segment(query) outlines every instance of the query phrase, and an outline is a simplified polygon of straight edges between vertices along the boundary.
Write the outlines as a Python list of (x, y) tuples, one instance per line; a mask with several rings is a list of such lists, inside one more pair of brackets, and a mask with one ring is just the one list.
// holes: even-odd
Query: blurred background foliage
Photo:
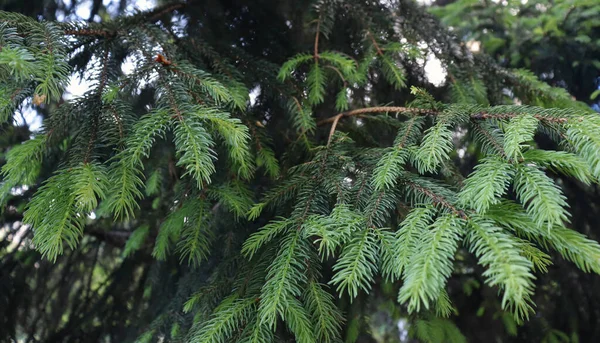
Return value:
[[(90, 218), (91, 225), (80, 248), (59, 258), (55, 264), (41, 259), (38, 252), (21, 244), (30, 239), (31, 231), (20, 229), (22, 207), (35, 190), (21, 189), (9, 203), (15, 211), (2, 212), (0, 238), (0, 342), (9, 341), (8, 337), (18, 336), (22, 342), (133, 342), (150, 322), (167, 337), (175, 336), (180, 326), (188, 325), (190, 318), (179, 312), (191, 291), (188, 287), (206, 277), (211, 262), (193, 273), (175, 259), (157, 263), (149, 255), (135, 254), (125, 259), (121, 255), (130, 232), (110, 229), (110, 220)], [(598, 0), (439, 0), (420, 2), (447, 25), (457, 38), (476, 55), (488, 54), (502, 66), (528, 69), (552, 86), (563, 87), (577, 99), (600, 111), (600, 5)], [(449, 283), (452, 299), (460, 315), (455, 323), (469, 342), (595, 342), (600, 340), (600, 295), (594, 291), (600, 286), (599, 276), (581, 272), (559, 257), (537, 281), (536, 316), (522, 326), (517, 326), (512, 317), (501, 310), (496, 290), (483, 286), (479, 276), (482, 270), (473, 270), (467, 253), (457, 256), (457, 268)], [(228, 30), (221, 30), (222, 38), (246, 40), (246, 50), (258, 54), (269, 50), (269, 59), (280, 64), (297, 50), (302, 37), (293, 37), (300, 31), (289, 30), (281, 12), (294, 13), (296, 6), (292, 0), (231, 1), (223, 0), (207, 0), (202, 9), (230, 23)], [(349, 321), (344, 326), (346, 342), (413, 342), (418, 325), (409, 327), (406, 315), (396, 303), (396, 286), (383, 283), (369, 294), (361, 294), (352, 305), (346, 304)], [(165, 2), (146, 0), (0, 0), (0, 10), (18, 12), (35, 18), (62, 21), (76, 20), (106, 22), (117, 15), (150, 8)], [(561, 182), (572, 209), (574, 229), (599, 240), (600, 194), (594, 186), (586, 186), (564, 177)], [(27, 139), (50, 109), (29, 104), (29, 108), (22, 110), (21, 120), (3, 125), (0, 137), (0, 160), (10, 146)], [(428, 80), (425, 64), (415, 65), (408, 81), (426, 88), (439, 98), (448, 94), (448, 83)], [(463, 156), (454, 156), (464, 172), (472, 169), (475, 159), (466, 145)], [(348, 45), (349, 32), (342, 32), (329, 39), (337, 45)], [(152, 93), (141, 95), (134, 107), (143, 108)], [(255, 17), (247, 18), (242, 9), (249, 5)], [(554, 144), (539, 138), (538, 145), (549, 147)], [(146, 207), (153, 208), (160, 197), (156, 196)], [(205, 290), (216, 298), (222, 290)], [(382, 99), (392, 92), (381, 89)], [(304, 13), (298, 12), (296, 20), (301, 22)], [(447, 337), (443, 331), (437, 337)]]
[(429, 10), (440, 18), (461, 39), (474, 51), (482, 51), (494, 57), (500, 64), (508, 67), (529, 69), (551, 85), (565, 88), (578, 100), (590, 103), (599, 112), (600, 66), (600, 7), (597, 0), (460, 0), (454, 1), (440, 0)]

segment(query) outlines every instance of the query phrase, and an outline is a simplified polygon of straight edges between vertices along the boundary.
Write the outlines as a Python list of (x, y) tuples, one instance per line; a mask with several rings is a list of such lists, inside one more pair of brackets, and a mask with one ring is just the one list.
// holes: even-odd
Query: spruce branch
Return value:
[(410, 181), (405, 181), (405, 184), (418, 192), (423, 194), (432, 200), (434, 204), (439, 205), (443, 207), (448, 209), (457, 216), (463, 219), (467, 220), (468, 218), (467, 214), (462, 210), (451, 204), (448, 200), (443, 197), (424, 187), (414, 182)]

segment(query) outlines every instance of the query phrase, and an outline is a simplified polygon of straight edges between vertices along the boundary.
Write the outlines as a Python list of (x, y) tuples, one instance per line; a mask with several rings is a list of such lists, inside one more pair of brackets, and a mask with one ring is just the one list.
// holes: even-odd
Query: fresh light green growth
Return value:
[(523, 203), (537, 226), (547, 226), (549, 229), (556, 224), (561, 224), (568, 221), (569, 214), (566, 209), (568, 206), (565, 198), (560, 189), (548, 176), (538, 169), (527, 165), (521, 165), (517, 168), (514, 188), (520, 201)]
[(527, 114), (513, 117), (505, 128), (504, 145), (504, 149), (508, 158), (512, 160), (519, 160), (522, 156), (522, 148), (528, 146), (523, 144), (533, 140), (534, 134), (539, 122), (533, 115)]
[(168, 112), (159, 109), (149, 113), (140, 119), (133, 128), (132, 133), (125, 141), (125, 149), (120, 152), (111, 166), (111, 196), (108, 201), (110, 210), (117, 218), (122, 217), (126, 218), (134, 216), (134, 211), (138, 208), (137, 200), (143, 197), (140, 189), (143, 185), (142, 177), (143, 163), (143, 158), (147, 158), (150, 154), (150, 150), (157, 136), (160, 137), (165, 134), (169, 120)]
[(587, 116), (580, 116), (574, 118), (567, 126), (567, 138), (576, 150), (577, 154), (585, 160), (588, 164), (592, 173), (596, 179), (600, 178), (600, 157), (597, 150), (600, 146), (600, 136), (597, 135), (600, 133), (600, 122), (597, 117)]
[(183, 176), (190, 175), (196, 182), (198, 188), (204, 188), (203, 185), (211, 182), (210, 176), (216, 171), (213, 162), (217, 157), (213, 149), (214, 143), (211, 136), (200, 123), (192, 118), (186, 116), (175, 120), (173, 124), (175, 137), (175, 144), (179, 159), (177, 165), (183, 167), (187, 170)]
[(415, 153), (414, 157), (415, 163), (419, 173), (435, 172), (441, 163), (449, 158), (449, 153), (453, 150), (452, 136), (452, 132), (449, 127), (448, 123), (444, 120), (439, 120), (437, 124), (431, 127), (424, 132), (425, 135), (421, 144)]
[[(536, 273), (546, 272), (551, 261), (547, 250), (554, 250), (586, 272), (600, 273), (600, 244), (569, 228), (568, 202), (555, 175), (576, 178), (584, 187), (595, 186), (600, 178), (600, 118), (571, 103), (565, 91), (551, 88), (527, 73), (498, 70), (501, 85), (530, 104), (555, 105), (562, 109), (506, 104), (492, 94), (498, 87), (473, 74), (449, 82), (450, 97), (438, 99), (415, 85), (407, 95), (408, 66), (425, 52), (398, 39), (371, 21), (362, 23), (365, 40), (344, 54), (320, 48), (328, 46), (327, 35), (334, 27), (337, 1), (316, 1), (314, 52), (297, 54), (281, 66), (246, 59), (243, 49), (232, 48), (239, 57), (230, 63), (204, 42), (198, 42), (202, 63), (184, 57), (171, 34), (159, 25), (137, 22), (128, 30), (109, 30), (112, 26), (78, 24), (59, 26), (0, 12), (0, 81), (0, 124), (12, 118), (16, 108), (31, 97), (33, 104), (53, 103), (42, 132), (7, 151), (1, 173), (0, 199), (2, 203), (23, 186), (37, 187), (27, 206), (23, 221), (34, 229), (33, 245), (47, 258), (54, 261), (68, 248), (74, 249), (85, 234), (93, 213), (118, 228), (132, 229), (121, 255), (130, 262), (143, 252), (162, 262), (173, 257), (200, 273), (211, 273), (189, 301), (178, 299), (177, 307), (197, 315), (185, 339), (194, 342), (277, 342), (284, 333), (299, 342), (341, 342), (345, 318), (338, 306), (369, 292), (382, 279), (400, 286), (397, 302), (413, 316), (411, 334), (425, 342), (462, 342), (466, 340), (448, 318), (455, 313), (447, 286), (458, 255), (468, 254), (481, 266), (485, 285), (499, 290), (501, 308), (521, 323), (532, 315)], [(55, 106), (70, 75), (66, 54), (79, 43), (88, 44), (104, 40), (92, 53), (99, 67), (94, 88), (80, 98)], [(141, 57), (129, 75), (109, 72), (117, 51)], [(248, 88), (259, 85), (264, 98), (276, 98), (281, 102), (269, 109), (248, 106)], [(145, 86), (155, 95), (145, 110), (128, 105)], [(542, 150), (533, 143), (536, 135), (547, 135), (564, 151)], [(163, 331), (161, 317), (139, 339), (150, 342)], [(395, 105), (374, 93), (380, 81), (394, 93)], [(466, 179), (462, 163), (454, 163), (464, 155), (476, 165)], [(357, 336), (358, 319), (349, 319), (347, 337)], [(41, 183), (40, 169), (50, 163), (53, 175)], [(173, 336), (180, 336), (183, 325), (168, 323)], [(118, 42), (123, 31), (132, 43), (124, 48)], [(210, 248), (226, 236), (223, 249)], [(65, 32), (83, 35), (64, 40)], [(381, 138), (377, 129), (396, 135)], [(260, 67), (260, 78), (247, 70)]]
[(376, 190), (390, 189), (394, 187), (401, 173), (404, 169), (404, 163), (409, 159), (410, 147), (414, 146), (421, 132), (421, 129), (424, 124), (424, 118), (416, 116), (414, 116), (406, 121), (398, 131), (393, 147), (387, 148), (384, 154), (377, 164), (374, 170), (372, 183)]
[[(286, 234), (282, 239), (281, 245), (274, 260), (269, 267), (267, 276), (267, 280), (261, 290), (261, 300), (258, 311), (258, 315), (261, 323), (271, 328), (275, 328), (279, 316), (285, 320), (291, 317), (287, 307), (294, 306), (295, 297), (299, 297), (303, 292), (304, 285), (306, 284), (307, 278), (304, 272), (306, 268), (306, 261), (309, 257), (309, 245), (302, 239), (299, 229)], [(297, 312), (293, 312), (292, 317), (297, 316)], [(299, 318), (292, 318), (292, 321), (297, 321)]]
[(600, 273), (600, 244), (594, 241), (589, 239), (584, 235), (578, 232), (559, 225), (556, 225), (549, 230), (544, 227), (537, 227), (531, 218), (520, 205), (512, 202), (504, 201), (487, 212), (485, 217), (493, 220), (501, 226), (511, 230), (517, 235), (526, 239), (537, 243), (544, 248), (552, 248), (561, 254), (562, 257), (576, 264), (582, 271)]
[(177, 252), (179, 253), (181, 261), (193, 266), (198, 266), (201, 262), (207, 258), (210, 252), (210, 246), (212, 238), (212, 233), (210, 229), (210, 210), (207, 203), (203, 201), (193, 201), (193, 208), (189, 209), (192, 213), (184, 219), (184, 223), (177, 245)]
[(528, 318), (529, 313), (533, 311), (531, 297), (533, 293), (534, 284), (533, 263), (522, 255), (520, 242), (511, 235), (494, 226), (492, 222), (483, 220), (479, 218), (473, 218), (469, 223), (466, 240), (470, 249), (479, 259), (479, 263), (487, 267), (483, 275), (491, 286), (498, 286), (504, 293), (502, 299), (502, 306), (515, 314), (515, 318), (520, 321)]
[(479, 213), (485, 213), (490, 206), (499, 202), (501, 197), (506, 193), (513, 178), (515, 173), (513, 166), (499, 158), (496, 157), (484, 158), (475, 168), (475, 171), (465, 180), (464, 186), (458, 196), (460, 203), (466, 206), (474, 208)]
[(25, 211), (24, 222), (36, 228), (36, 232), (33, 242), (37, 248), (44, 256), (53, 261), (63, 252), (65, 243), (71, 249), (75, 248), (83, 233), (83, 222), (93, 209), (97, 207), (98, 202), (105, 199), (108, 187), (108, 178), (106, 170), (99, 164), (89, 163), (58, 171), (55, 175), (48, 179), (42, 187), (38, 190)]
[(394, 250), (396, 253), (396, 259), (393, 264), (397, 268), (392, 275), (399, 279), (402, 276), (406, 276), (406, 272), (412, 259), (416, 253), (422, 238), (426, 232), (427, 229), (433, 220), (436, 213), (435, 209), (431, 207), (416, 207), (408, 213), (396, 232), (396, 238), (394, 246)]
[(6, 155), (6, 162), (2, 167), (0, 171), (1, 180), (0, 185), (0, 204), (1, 206), (13, 187), (33, 184), (36, 180), (40, 171), (42, 159), (46, 146), (46, 135), (38, 135), (31, 139), (26, 141), (21, 144), (10, 149)]
[(372, 228), (363, 228), (359, 230), (354, 231), (350, 240), (343, 249), (337, 262), (333, 267), (334, 275), (330, 283), (336, 286), (336, 291), (340, 293), (347, 292), (352, 300), (358, 295), (359, 290), (369, 291), (379, 264), (379, 247), (376, 234)]
[(192, 117), (199, 119), (210, 124), (211, 129), (218, 132), (228, 147), (229, 155), (238, 174), (243, 178), (247, 179), (251, 177), (254, 169), (251, 159), (251, 155), (249, 147), (249, 143), (250, 137), (248, 127), (241, 124), (240, 120), (236, 118), (232, 118), (228, 113), (220, 111), (216, 108), (207, 108), (199, 107), (193, 112)]
[(464, 233), (464, 222), (451, 215), (444, 215), (437, 219), (422, 236), (406, 270), (405, 280), (399, 292), (398, 300), (402, 303), (407, 302), (409, 312), (432, 308), (440, 295), (452, 270), (452, 264), (459, 240)]
[(532, 149), (523, 153), (523, 157), (524, 161), (537, 165), (543, 168), (548, 168), (553, 171), (560, 174), (571, 176), (588, 185), (592, 183), (594, 178), (591, 172), (590, 167), (583, 158), (570, 152), (562, 151), (542, 150)]
[(347, 205), (341, 204), (334, 208), (329, 216), (323, 216), (315, 215), (310, 217), (303, 225), (303, 232), (306, 238), (316, 237), (313, 243), (317, 245), (319, 254), (325, 259), (333, 256), (338, 248), (351, 239), (353, 232), (361, 229), (364, 224), (364, 219), (360, 214), (353, 212)]

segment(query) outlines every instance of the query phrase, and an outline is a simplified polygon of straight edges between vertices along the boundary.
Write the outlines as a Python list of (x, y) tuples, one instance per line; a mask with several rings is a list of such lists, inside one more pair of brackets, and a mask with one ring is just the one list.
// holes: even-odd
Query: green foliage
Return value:
[(227, 342), (228, 338), (251, 317), (253, 307), (256, 305), (256, 301), (250, 298), (246, 299), (240, 299), (236, 296), (231, 296), (222, 302), (215, 310), (212, 318), (196, 332), (194, 332), (190, 338), (192, 342), (222, 343)]
[(116, 156), (115, 160), (111, 166), (113, 169), (111, 173), (111, 187), (109, 203), (109, 207), (116, 217), (132, 217), (137, 206), (137, 200), (143, 196), (140, 190), (143, 184), (142, 177), (143, 159), (148, 157), (156, 136), (164, 135), (169, 119), (168, 114), (163, 110), (156, 110), (146, 115), (134, 125), (131, 135), (125, 140), (125, 149)]
[(600, 123), (596, 117), (588, 116), (583, 116), (574, 120), (568, 125), (566, 134), (569, 141), (574, 147), (576, 151), (588, 164), (595, 178), (600, 178), (600, 159), (597, 154), (597, 149), (600, 145), (600, 141), (597, 134), (600, 130)]
[(527, 162), (551, 169), (552, 171), (573, 177), (586, 184), (591, 184), (593, 179), (589, 165), (579, 156), (565, 151), (537, 150), (527, 150), (523, 155), (523, 159)]
[(373, 175), (373, 183), (376, 190), (382, 190), (388, 188), (392, 188), (395, 184), (402, 170), (403, 165), (408, 156), (408, 152), (400, 147), (393, 147), (388, 149), (378, 163)]
[(450, 97), (454, 103), (470, 104), (489, 105), (489, 102), (487, 98), (487, 89), (483, 81), (479, 79), (471, 78), (468, 80), (462, 80), (453, 82), (450, 87)]
[(411, 330), (411, 334), (413, 335), (421, 341), (429, 343), (438, 342), (463, 343), (468, 341), (466, 339), (454, 323), (446, 319), (438, 318), (433, 318), (429, 319), (420, 319), (415, 322), (414, 329)]
[(338, 287), (335, 289), (340, 293), (347, 292), (351, 299), (356, 298), (360, 289), (368, 292), (371, 287), (372, 282), (377, 269), (379, 255), (378, 252), (379, 248), (377, 242), (375, 232), (370, 228), (363, 228), (353, 232), (351, 238), (342, 251), (338, 260), (333, 269), (335, 274), (330, 282)]
[(479, 258), (479, 263), (488, 268), (482, 275), (487, 278), (486, 282), (492, 286), (499, 286), (504, 292), (502, 299), (502, 306), (515, 314), (515, 318), (519, 321), (526, 319), (533, 310), (531, 297), (534, 287), (533, 282), (535, 278), (532, 271), (533, 267), (532, 263), (520, 254), (518, 241), (512, 236), (504, 232), (490, 222), (475, 218), (469, 222), (469, 229), (466, 237), (470, 250)]
[(563, 258), (573, 262), (581, 269), (587, 272), (593, 271), (597, 274), (600, 269), (600, 263), (597, 257), (600, 256), (600, 244), (575, 231), (566, 228), (562, 226), (555, 226), (549, 230), (536, 226), (531, 217), (529, 217), (520, 205), (509, 202), (503, 202), (489, 211), (486, 216), (503, 226), (514, 231), (518, 235), (534, 241), (547, 248), (551, 247), (561, 254)]
[(317, 105), (323, 102), (325, 93), (325, 87), (327, 82), (326, 77), (322, 69), (316, 62), (311, 68), (309, 73), (307, 74), (306, 85), (309, 90), (308, 97), (308, 103), (310, 106)]
[[(24, 88), (29, 87), (28, 83), (33, 82), (33, 94), (37, 102), (46, 103), (60, 99), (65, 88), (71, 71), (67, 59), (67, 44), (62, 38), (63, 31), (55, 23), (47, 22), (38, 22), (28, 17), (19, 14), (0, 11), (0, 20), (4, 23), (0, 29), (2, 36), (0, 44), (3, 48), (0, 52), (0, 74), (4, 76), (6, 72), (17, 84), (7, 84), (13, 96), (9, 96), (12, 101), (16, 100), (14, 95)], [(4, 122), (11, 117), (7, 109), (14, 109), (14, 103), (10, 101), (3, 104), (0, 110), (0, 122)], [(27, 32), (27, 39), (23, 39), (23, 32)], [(8, 23), (20, 23), (17, 25)]]
[(428, 309), (438, 299), (447, 279), (452, 271), (452, 263), (464, 225), (460, 220), (450, 215), (446, 215), (438, 218), (422, 236), (406, 270), (405, 282), (400, 289), (398, 300), (403, 303), (408, 301), (408, 308), (409, 312), (418, 311), (423, 307)]
[(178, 241), (184, 226), (189, 222), (188, 218), (192, 217), (196, 213), (196, 211), (201, 209), (201, 204), (195, 200), (187, 200), (169, 214), (160, 226), (152, 255), (159, 260), (165, 260), (169, 251), (171, 244)]
[(336, 250), (344, 243), (350, 240), (353, 232), (360, 230), (364, 223), (363, 216), (354, 212), (346, 205), (340, 204), (334, 208), (329, 216), (312, 216), (304, 223), (303, 230), (306, 237), (315, 237), (314, 244), (316, 244), (320, 255), (325, 258), (335, 255)]
[(270, 241), (275, 237), (279, 235), (288, 231), (295, 222), (285, 219), (280, 220), (272, 221), (268, 224), (262, 227), (259, 231), (252, 234), (244, 243), (242, 250), (242, 254), (251, 259), (261, 247)]
[[(598, 59), (583, 56), (597, 56), (600, 46), (594, 39), (596, 35), (594, 18), (600, 11), (593, 0), (563, 0), (555, 2), (540, 0), (529, 2), (512, 1), (483, 3), (471, 0), (457, 0), (443, 5), (431, 7), (430, 11), (436, 14), (446, 24), (453, 27), (456, 35), (463, 38), (470, 45), (494, 57), (498, 61), (513, 68), (528, 68), (518, 71), (518, 78), (521, 83), (535, 74), (542, 76), (550, 84), (558, 84), (564, 80), (567, 89), (580, 100), (586, 100), (596, 87), (591, 82), (600, 66)], [(562, 88), (553, 88), (543, 81), (517, 97), (532, 104), (560, 107), (571, 101), (567, 92)], [(489, 29), (491, 24), (495, 29)]]
[(246, 126), (242, 125), (240, 120), (236, 118), (232, 118), (227, 113), (221, 112), (216, 109), (206, 108), (198, 108), (194, 113), (195, 118), (210, 122), (214, 130), (218, 132), (224, 140), (228, 147), (229, 155), (234, 164), (237, 169), (237, 173), (243, 178), (251, 178), (254, 166), (252, 165), (250, 151), (248, 147), (250, 137)]
[(436, 211), (430, 207), (416, 207), (406, 216), (400, 225), (396, 234), (395, 251), (397, 251), (397, 260), (396, 264), (398, 269), (396, 273), (398, 277), (401, 275), (405, 276), (408, 268), (413, 258), (415, 257), (422, 238), (432, 221)]
[(309, 318), (309, 315), (296, 298), (290, 298), (286, 305), (285, 312), (286, 321), (290, 330), (295, 336), (299, 343), (305, 343), (316, 342), (314, 335), (316, 334), (312, 330), (312, 324)]
[[(41, 162), (46, 144), (46, 137), (43, 135), (38, 135), (35, 138), (28, 140), (21, 144), (13, 147), (6, 155), (6, 162), (2, 167), (0, 171), (2, 178), (2, 183), (0, 183), (0, 199), (5, 200), (13, 187), (21, 185), (30, 185), (36, 182), (41, 166)], [(5, 201), (0, 201), (1, 204)]]
[(190, 118), (185, 117), (176, 121), (174, 132), (175, 136), (175, 144), (179, 157), (178, 166), (185, 166), (186, 172), (182, 176), (190, 175), (196, 181), (198, 188), (204, 188), (204, 184), (211, 183), (210, 175), (216, 171), (213, 162), (216, 157), (212, 149), (214, 143), (209, 133), (202, 127), (200, 123)]
[(531, 166), (526, 165), (522, 165), (517, 168), (514, 187), (518, 197), (526, 207), (527, 211), (532, 217), (537, 226), (547, 226), (549, 230), (554, 224), (562, 224), (563, 221), (568, 221), (568, 213), (566, 209), (567, 205), (565, 198), (556, 184), (540, 170)]
[[(266, 281), (261, 291), (261, 302), (258, 311), (261, 322), (271, 328), (276, 327), (276, 320), (278, 315), (285, 319), (289, 318), (288, 307), (295, 305), (290, 303), (294, 301), (294, 297), (299, 297), (302, 293), (302, 289), (306, 281), (306, 276), (303, 272), (306, 266), (305, 261), (308, 256), (308, 247), (305, 241), (301, 240), (300, 232), (297, 230), (287, 234), (283, 238), (277, 255), (269, 267)], [(294, 311), (291, 315), (291, 320), (295, 322), (294, 326), (303, 324), (297, 322), (303, 318), (298, 318), (299, 314)]]
[(512, 166), (501, 159), (492, 157), (483, 160), (477, 165), (475, 170), (465, 181), (464, 186), (459, 195), (459, 201), (463, 204), (473, 208), (479, 213), (484, 213), (492, 205), (498, 203), (507, 190), (513, 178), (515, 173)]
[(33, 241), (44, 256), (51, 260), (55, 261), (58, 256), (63, 253), (65, 243), (69, 248), (74, 249), (82, 235), (84, 218), (96, 207), (98, 200), (104, 200), (107, 184), (107, 177), (106, 172), (100, 165), (91, 164), (81, 164), (72, 168), (60, 170), (45, 182), (28, 205), (24, 215), (24, 222), (35, 227), (36, 231)]
[[(148, 312), (127, 319), (141, 341), (163, 340), (201, 342), (334, 342), (359, 340), (369, 320), (362, 312), (372, 298), (389, 296), (401, 287), (386, 306), (393, 318), (410, 317), (410, 333), (423, 342), (466, 342), (450, 317), (461, 314), (452, 302), (457, 292), (447, 282), (471, 280), (464, 293), (481, 292), (472, 265), (480, 264), (482, 283), (501, 292), (498, 300), (481, 293), (487, 307), (511, 313), (510, 325), (532, 319), (535, 272), (550, 272), (550, 248), (586, 272), (600, 273), (600, 245), (569, 226), (569, 177), (589, 193), (600, 178), (600, 119), (571, 100), (567, 92), (548, 86), (528, 72), (511, 72), (466, 53), (441, 32), (434, 37), (423, 33), (430, 20), (408, 0), (384, 5), (365, 2), (318, 1), (298, 18), (311, 17), (309, 23), (283, 22), (289, 31), (269, 37), (253, 29), (240, 36), (247, 14), (227, 34), (205, 25), (206, 36), (195, 37), (198, 28), (182, 29), (173, 23), (197, 26), (196, 14), (183, 3), (101, 23), (55, 24), (0, 12), (0, 96), (0, 122), (10, 121), (27, 100), (45, 111), (42, 132), (3, 142), (1, 197), (11, 215), (19, 219), (33, 230), (32, 246), (53, 262), (83, 244), (82, 255), (97, 250), (90, 275), (74, 285), (97, 290), (96, 307), (119, 301), (113, 292), (141, 291), (124, 308), (148, 308)], [(433, 54), (439, 57), (449, 74), (450, 85), (433, 89), (413, 67)], [(93, 81), (91, 90), (75, 100), (63, 98), (65, 82), (71, 77), (71, 66)], [(276, 42), (292, 32), (315, 40), (312, 54), (295, 50), (305, 44), (289, 44), (285, 61)], [(106, 285), (94, 271), (105, 266), (119, 268), (105, 277), (132, 281)], [(423, 20), (417, 24), (388, 15), (400, 9)], [(30, 251), (26, 247), (5, 253), (8, 261)], [(537, 137), (550, 138), (552, 151), (534, 142)], [(260, 89), (258, 97), (248, 105), (248, 89)], [(132, 71), (122, 72), (123, 59), (134, 60)], [(329, 39), (339, 25), (346, 36)], [(138, 328), (141, 318), (153, 320)], [(103, 307), (97, 313), (114, 313)]]
[(524, 146), (527, 146), (522, 144), (533, 140), (534, 134), (538, 124), (538, 120), (531, 115), (527, 115), (518, 116), (511, 119), (505, 129), (504, 144), (504, 149), (508, 158), (516, 161), (522, 157), (521, 151)]
[(177, 248), (182, 260), (193, 266), (198, 266), (202, 260), (207, 259), (210, 249), (211, 234), (208, 221), (210, 213), (206, 203), (201, 201), (195, 201), (191, 211), (193, 211), (189, 217), (185, 217), (183, 227), (181, 231), (179, 242), (177, 244)]
[(389, 83), (395, 87), (393, 88), (400, 89), (406, 87), (405, 78), (404, 74), (398, 66), (393, 62), (391, 57), (387, 55), (382, 55), (381, 57), (382, 71), (384, 76)]
[(452, 140), (452, 131), (448, 128), (447, 124), (444, 120), (440, 120), (436, 125), (431, 127), (425, 131), (425, 135), (421, 144), (416, 152), (414, 157), (419, 173), (435, 172), (441, 163), (449, 158), (449, 154), (453, 147)]
[(303, 297), (306, 304), (306, 308), (311, 317), (311, 319), (315, 326), (315, 330), (316, 341), (326, 343), (339, 341), (341, 328), (343, 321), (343, 316), (337, 308), (334, 302), (334, 298), (324, 288), (324, 286), (317, 283), (312, 279), (307, 286)]
[(149, 233), (149, 226), (145, 225), (140, 227), (133, 231), (131, 235), (127, 241), (123, 250), (122, 256), (126, 258), (132, 255), (135, 251), (139, 250), (145, 241)]

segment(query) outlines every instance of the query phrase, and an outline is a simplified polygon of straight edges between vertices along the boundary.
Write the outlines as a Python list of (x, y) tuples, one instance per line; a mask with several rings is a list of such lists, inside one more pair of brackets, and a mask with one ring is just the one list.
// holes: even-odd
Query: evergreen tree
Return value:
[[(410, 335), (423, 342), (466, 341), (454, 319), (465, 314), (453, 304), (460, 292), (450, 281), (458, 278), (464, 289), (482, 283), (496, 293), (491, 298), (510, 333), (533, 318), (536, 308), (536, 281), (557, 254), (584, 272), (600, 274), (600, 245), (570, 227), (569, 202), (556, 175), (563, 175), (588, 188), (595, 187), (600, 176), (600, 118), (584, 104), (575, 102), (564, 89), (552, 88), (526, 71), (504, 69), (482, 55), (474, 55), (411, 0), (376, 2), (323, 0), (309, 3), (248, 1), (234, 6), (226, 1), (167, 3), (157, 8), (96, 23), (41, 21), (15, 13), (0, 11), (0, 117), (8, 136), (0, 190), (4, 221), (11, 224), (1, 247), (5, 318), (0, 324), (5, 338), (62, 342), (108, 341), (275, 342), (354, 342), (367, 332), (363, 310), (366, 295), (380, 288), (394, 294), (393, 307), (410, 321)], [(37, 132), (16, 135), (15, 117), (30, 103), (44, 113), (43, 128)], [(448, 79), (440, 87), (425, 78), (424, 60), (438, 58)], [(78, 73), (93, 85), (82, 97), (64, 98), (71, 75)], [(472, 171), (457, 168), (466, 149), (478, 160)], [(50, 295), (29, 298), (18, 288), (24, 284), (35, 289), (49, 288)], [(549, 139), (555, 146), (544, 150), (534, 142), (537, 135)], [(44, 270), (59, 267), (51, 285), (45, 285)], [(564, 334), (549, 328), (545, 336), (559, 340)], [(42, 276), (29, 283), (29, 272)]]

